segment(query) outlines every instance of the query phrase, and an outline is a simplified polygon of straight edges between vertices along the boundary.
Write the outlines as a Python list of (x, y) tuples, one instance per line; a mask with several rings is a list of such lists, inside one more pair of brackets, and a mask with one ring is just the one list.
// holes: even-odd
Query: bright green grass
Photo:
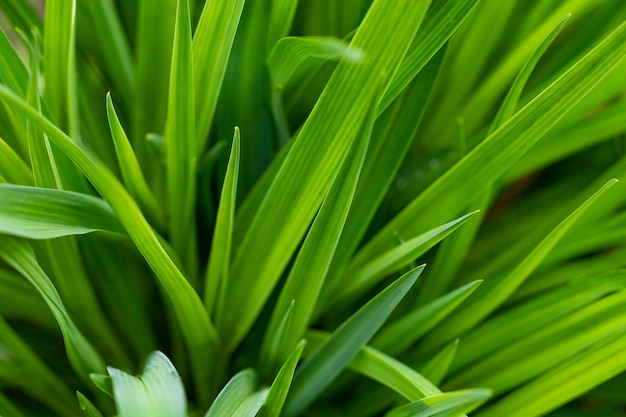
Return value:
[(0, 76), (0, 416), (240, 417), (317, 416), (458, 417), (623, 416), (626, 399), (626, 196), (617, 180), (626, 178), (626, 6), (622, 0), (253, 0), (46, 0), (1, 1)]

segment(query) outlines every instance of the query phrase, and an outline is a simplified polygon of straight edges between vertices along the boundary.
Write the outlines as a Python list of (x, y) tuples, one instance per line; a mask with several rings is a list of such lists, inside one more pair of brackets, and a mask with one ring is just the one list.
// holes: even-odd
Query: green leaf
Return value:
[(607, 191), (619, 181), (614, 179), (609, 181), (599, 190), (590, 197), (546, 236), (537, 247), (506, 276), (493, 283), (489, 281), (483, 284), (471, 302), (465, 305), (458, 310), (425, 340), (422, 349), (427, 349), (435, 345), (439, 345), (448, 341), (464, 332), (484, 319), (507, 299), (533, 271), (565, 234), (590, 206), (594, 203)]
[(217, 312), (221, 308), (228, 275), (231, 256), (232, 234), (236, 201), (240, 156), (240, 134), (239, 129), (235, 128), (229, 161), (222, 189), (212, 242), (212, 248), (209, 257), (204, 287), (204, 303), (208, 313), (213, 314), (217, 303)]
[(202, 378), (206, 378), (208, 371), (213, 365), (212, 359), (217, 343), (217, 334), (205, 310), (201, 300), (169, 256), (151, 227), (145, 219), (136, 203), (117, 179), (95, 155), (87, 152), (68, 137), (48, 120), (5, 87), (0, 84), (0, 96), (12, 104), (22, 113), (38, 125), (48, 136), (51, 142), (67, 155), (79, 167), (114, 210), (122, 224), (155, 273), (169, 298), (180, 323), (183, 336), (189, 348), (189, 355), (193, 358), (195, 366), (192, 370)]
[(102, 417), (102, 415), (99, 411), (89, 400), (89, 399), (79, 392), (76, 393), (80, 408), (84, 412), (85, 417)]
[(401, 277), (366, 304), (340, 326), (327, 341), (318, 348), (303, 364), (297, 371), (285, 407), (285, 414), (289, 416), (296, 415), (308, 407), (341, 372), (357, 353), (371, 338), (384, 322), (411, 287), (419, 275), (420, 269), (414, 269)]
[(362, 265), (350, 265), (342, 275), (333, 284), (333, 288), (328, 291), (332, 293), (332, 298), (328, 301), (331, 305), (351, 300), (371, 288), (383, 278), (391, 273), (395, 272), (408, 265), (426, 252), (466, 222), (469, 218), (478, 212), (475, 211), (440, 226), (418, 236), (414, 237), (390, 250), (372, 258)]
[[(368, 115), (368, 111), (377, 100), (376, 94), (386, 87), (390, 78), (404, 56), (429, 4), (427, 0), (416, 2), (409, 0), (392, 1), (376, 0), (354, 36), (351, 47), (362, 50), (366, 59), (360, 64), (345, 62), (340, 63), (324, 91), (311, 115), (307, 120), (273, 183), (258, 210), (236, 254), (231, 273), (232, 279), (226, 295), (226, 305), (248, 305), (245, 310), (230, 309), (217, 325), (229, 345), (237, 345), (246, 333), (269, 295), (323, 200), (346, 152)], [(273, 244), (268, 247), (265, 242), (271, 237)]]
[(104, 370), (104, 362), (98, 353), (78, 329), (69, 315), (54, 285), (40, 266), (31, 247), (23, 239), (5, 236), (0, 239), (0, 257), (21, 274), (35, 287), (49, 307), (58, 323), (62, 333), (68, 358), (72, 366), (80, 377), (86, 378), (88, 374)]
[(273, 48), (277, 42), (288, 34), (294, 18), (298, 4), (298, 0), (272, 0), (267, 38), (267, 45), (268, 51)]
[(258, 377), (255, 371), (251, 369), (246, 369), (236, 374), (221, 391), (207, 412), (204, 417), (213, 417), (232, 416), (236, 410), (253, 392), (257, 384)]
[[(626, 24), (623, 24), (608, 36), (576, 64), (544, 90), (522, 109), (460, 161), (434, 182), (360, 250), (355, 259), (356, 264), (362, 264), (377, 254), (395, 245), (394, 231), (402, 230), (404, 234), (414, 234), (426, 229), (429, 225), (455, 214), (468, 200), (488, 187), (496, 180), (523, 154), (616, 66), (626, 54)], [(453, 188), (458, 191), (452, 194), (448, 191)]]
[(193, 48), (195, 85), (196, 127), (196, 136), (197, 154), (201, 154), (206, 145), (228, 61), (243, 8), (245, 0), (218, 0), (205, 3), (193, 39)]
[(539, 60), (557, 36), (571, 15), (567, 14), (548, 35), (537, 48), (526, 62), (515, 79), (504, 100), (497, 114), (492, 123), (489, 134), (493, 133), (498, 128), (515, 113), (522, 92), (530, 76)]
[(185, 416), (187, 412), (187, 406), (183, 384), (174, 366), (165, 355), (157, 351), (150, 355), (142, 373), (138, 378), (117, 369), (109, 367), (108, 372), (112, 379), (115, 401), (120, 417), (133, 417), (141, 415), (148, 415), (156, 417), (174, 417)]
[(427, 333), (438, 324), (443, 321), (466, 299), (478, 288), (482, 281), (475, 281), (467, 284), (405, 315), (401, 318), (387, 325), (373, 340), (372, 346), (387, 353), (395, 355), (403, 352), (413, 344), (422, 336)]
[(306, 342), (305, 340), (301, 340), (286, 360), (280, 369), (271, 386), (264, 403), (257, 416), (260, 417), (279, 417), (289, 390), (296, 366), (303, 352)]
[(89, 375), (91, 380), (94, 384), (99, 389), (110, 397), (114, 399), (113, 383), (111, 377), (107, 375), (93, 373)]
[(193, 94), (194, 82), (192, 55), (191, 25), (189, 11), (189, 0), (178, 0), (174, 36), (174, 45), (170, 75), (170, 85), (165, 140), (167, 172), (166, 176), (169, 224), (169, 239), (174, 249), (182, 258), (185, 265), (192, 276), (189, 277), (195, 285), (195, 275), (198, 268), (197, 262), (195, 200), (196, 194), (196, 168), (198, 156), (195, 134), (194, 93)]
[(491, 391), (486, 389), (471, 389), (469, 390), (457, 391), (429, 397), (395, 409), (385, 414), (385, 417), (455, 417), (460, 414), (470, 412), (488, 399), (491, 395)]
[(273, 49), (267, 60), (269, 70), (273, 88), (282, 91), (289, 82), (310, 71), (311, 67), (320, 60), (338, 60), (343, 59), (349, 62), (360, 63), (363, 59), (363, 53), (359, 50), (351, 48), (348, 44), (338, 39), (330, 37), (287, 37), (280, 40)]
[[(354, 200), (329, 271), (329, 276), (333, 279), (353, 254), (366, 232), (367, 228), (389, 189), (413, 138), (417, 131), (442, 64), (446, 50), (445, 46), (433, 57), (394, 105), (378, 119), (372, 137), (371, 142), (355, 193)], [(411, 107), (411, 112), (404, 111)]]
[(528, 384), (508, 395), (498, 402), (477, 415), (477, 417), (498, 417), (504, 415), (512, 417), (532, 417), (544, 415), (595, 387), (626, 370), (626, 351), (624, 347), (626, 341), (623, 326), (621, 331), (606, 339), (598, 341), (594, 346), (570, 358), (566, 361), (537, 378)]
[(607, 273), (603, 272), (587, 276), (585, 279), (535, 296), (488, 320), (463, 337), (463, 343), (451, 370), (456, 371), (481, 358), (488, 357), (501, 349), (538, 331), (554, 322), (561, 320), (576, 311), (616, 291), (626, 288), (626, 276), (620, 272)]
[[(305, 331), (311, 320), (321, 290), (343, 229), (352, 201), (365, 156), (368, 148), (373, 126), (373, 107), (369, 118), (345, 159), (311, 227), (299, 252), (274, 308), (261, 350), (262, 359), (269, 363), (271, 369), (286, 358)], [(281, 342), (274, 350), (271, 346), (279, 338), (280, 324), (294, 299), (295, 302), (289, 324), (280, 338)]]
[(626, 325), (626, 318), (619, 313), (626, 306), (626, 289), (603, 298), (588, 306), (543, 327), (522, 339), (492, 354), (473, 364), (451, 378), (446, 385), (452, 387), (466, 386), (465, 384), (474, 384), (478, 381), (498, 393), (506, 392), (521, 385), (586, 348), (597, 341), (623, 330)]
[[(29, 77), (29, 74), (26, 68), (6, 34), (4, 28), (0, 28), (0, 80), (6, 85), (21, 96), (24, 98)], [(18, 1), (15, 4), (23, 3), (24, 2)], [(7, 11), (3, 6), (3, 11)]]
[(5, 141), (0, 138), (0, 175), (6, 179), (9, 183), (28, 186), (34, 185), (34, 179), (31, 171), (28, 166), (13, 149)]
[(480, 0), (434, 0), (431, 5), (425, 18), (424, 23), (413, 42), (408, 53), (394, 78), (379, 107), (381, 113), (389, 106), (433, 57), (455, 32)]
[(0, 184), (0, 232), (32, 239), (46, 239), (63, 236), (88, 233), (96, 231), (104, 231), (121, 234), (126, 234), (111, 207), (102, 199), (74, 192), (8, 184)]
[(457, 339), (449, 344), (426, 364), (421, 370), (421, 374), (435, 385), (439, 386), (447, 374), (450, 367), (456, 355), (459, 342), (459, 339)]
[(147, 183), (136, 156), (116, 113), (111, 97), (110, 93), (107, 93), (106, 100), (106, 106), (109, 125), (122, 175), (123, 180), (131, 195), (133, 196), (157, 229), (163, 229), (165, 221), (163, 212), (150, 188)]
[(110, 74), (119, 90), (132, 97), (134, 90), (133, 86), (134, 80), (134, 70), (130, 46), (128, 40), (124, 34), (124, 30), (115, 9), (114, 4), (106, 0), (93, 0), (78, 5), (87, 7), (91, 16), (90, 22), (93, 26), (90, 29), (94, 31), (97, 41), (96, 45), (104, 60), (105, 66), (108, 74)]
[(232, 417), (255, 417), (259, 411), (265, 401), (268, 394), (269, 389), (265, 388), (254, 393), (244, 400), (234, 413), (233, 412)]

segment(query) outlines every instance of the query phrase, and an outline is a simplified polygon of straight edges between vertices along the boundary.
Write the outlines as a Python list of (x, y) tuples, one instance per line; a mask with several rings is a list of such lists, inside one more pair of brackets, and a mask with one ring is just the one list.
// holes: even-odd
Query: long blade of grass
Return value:
[(409, 348), (412, 344), (438, 324), (443, 321), (466, 299), (478, 288), (482, 281), (474, 281), (463, 286), (409, 313), (392, 323), (386, 326), (374, 339), (371, 345), (378, 349), (393, 355), (399, 354)]
[(531, 335), (489, 356), (467, 368), (449, 380), (446, 386), (457, 387), (478, 381), (499, 393), (503, 393), (519, 386), (596, 342), (626, 328), (626, 318), (619, 313), (625, 308), (626, 291), (622, 290), (598, 301), (560, 320), (542, 328)]
[(463, 0), (459, 1), (447, 0), (435, 0), (429, 9), (423, 26), (418, 33), (410, 48), (409, 52), (402, 63), (379, 107), (381, 113), (395, 100), (411, 81), (424, 67), (455, 32), (480, 0)]
[(536, 296), (504, 313), (500, 314), (474, 329), (470, 333), (463, 337), (463, 342), (452, 369), (456, 371), (481, 358), (486, 357), (503, 348), (523, 338), (528, 336), (553, 322), (561, 319), (581, 308), (617, 291), (626, 288), (626, 278), (623, 273), (604, 273), (589, 276), (584, 280)]
[[(425, 224), (442, 219), (442, 216), (454, 213), (467, 201), (487, 187), (500, 176), (526, 151), (613, 69), (626, 56), (626, 24), (623, 24), (607, 37), (590, 52), (548, 87), (465, 157), (434, 182), (373, 238), (358, 254), (355, 262), (360, 265), (376, 254), (395, 245), (393, 231), (401, 230), (405, 233), (411, 233), (426, 229)], [(456, 188), (459, 192), (449, 193), (450, 188), (462, 182), (465, 186)]]
[(293, 377), (295, 369), (304, 349), (306, 341), (302, 339), (296, 346), (293, 351), (288, 357), (280, 369), (271, 386), (264, 403), (257, 416), (260, 417), (279, 417), (288, 393)]
[(452, 343), (448, 344), (445, 348), (423, 366), (421, 370), (421, 374), (435, 385), (439, 386), (447, 374), (458, 350), (459, 339), (455, 339)]
[[(367, 151), (374, 122), (373, 118), (374, 112), (372, 107), (370, 117), (343, 163), (319, 212), (315, 219), (291, 270), (272, 313), (261, 350), (261, 357), (272, 370), (276, 363), (281, 363), (302, 336), (311, 319), (330, 264), (343, 229), (352, 201), (365, 156)], [(288, 328), (279, 336), (280, 323), (288, 310), (293, 300), (295, 300)], [(280, 339), (281, 343), (273, 349), (274, 341)]]
[(623, 348), (626, 341), (626, 336), (623, 330), (612, 337), (600, 341), (590, 348), (573, 357), (539, 377), (523, 387), (515, 391), (477, 415), (481, 417), (495, 417), (503, 415), (518, 417), (524, 416), (533, 417), (543, 415), (577, 397), (594, 387), (622, 372), (626, 369), (626, 352)]
[(420, 269), (414, 269), (401, 277), (366, 304), (340, 326), (327, 341), (320, 346), (303, 364), (296, 372), (290, 392), (285, 407), (285, 414), (289, 416), (296, 415), (308, 407), (315, 399), (341, 372), (363, 346), (367, 343), (412, 286), (419, 275)]
[(369, 289), (383, 278), (389, 274), (395, 272), (408, 265), (462, 225), (477, 212), (472, 212), (413, 238), (375, 257), (365, 264), (347, 268), (343, 275), (333, 282), (333, 288), (329, 289), (332, 295), (329, 301), (330, 305), (354, 298)]
[(135, 86), (132, 106), (133, 110), (132, 129), (130, 137), (134, 149), (142, 167), (148, 178), (156, 174), (157, 170), (156, 162), (150, 156), (146, 135), (150, 133), (163, 134), (167, 115), (169, 78), (172, 60), (173, 42), (177, 4), (177, 0), (165, 0), (157, 2), (150, 0), (140, 0), (136, 2), (135, 67)]
[(76, 394), (80, 409), (81, 409), (86, 417), (103, 417), (99, 410), (94, 406), (88, 398), (81, 393), (77, 391)]
[[(256, 317), (314, 216), (336, 173), (345, 153), (366, 118), (372, 102), (376, 102), (382, 74), (386, 75), (382, 85), (384, 89), (405, 53), (423, 17), (429, 1), (399, 1), (377, 0), (373, 4), (350, 45), (365, 52), (365, 59), (362, 64), (340, 63), (286, 159), (268, 193), (259, 208), (238, 250), (233, 264), (231, 285), (228, 289), (226, 299), (228, 304), (245, 304), (249, 307), (241, 312), (230, 308), (218, 327), (232, 346), (239, 342)], [(266, 242), (271, 238), (273, 243), (268, 249)]]
[[(0, 315), (0, 341), (3, 351), (3, 357), (0, 361), (0, 366), (6, 370), (0, 372), (1, 377), (10, 380), (30, 395), (48, 406), (58, 414), (71, 416), (76, 414), (71, 391), (67, 384), (50, 369), (41, 359), (18, 335), (6, 322)], [(10, 375), (12, 369), (17, 370), (14, 374)], [(2, 408), (0, 404), (0, 415), (2, 415)]]
[(401, 407), (396, 408), (385, 414), (386, 417), (455, 417), (463, 413), (468, 413), (486, 401), (491, 395), (491, 391), (487, 389), (472, 389), (470, 390), (456, 391), (426, 398)]
[(481, 288), (471, 302), (462, 307), (458, 310), (443, 324), (438, 329), (434, 330), (424, 342), (423, 347), (431, 346), (435, 343), (439, 344), (447, 342), (480, 322), (499, 306), (515, 291), (581, 216), (585, 213), (586, 209), (594, 203), (607, 191), (619, 181), (613, 179), (608, 182), (599, 190), (590, 197), (579, 207), (559, 224), (523, 261), (519, 263), (515, 269), (497, 282), (486, 282)]
[(5, 178), (6, 181), (10, 183), (19, 185), (30, 186), (34, 185), (34, 179), (31, 171), (29, 167), (13, 149), (5, 141), (0, 138), (0, 175)]
[(224, 76), (240, 18), (242, 13), (245, 0), (214, 0), (205, 4), (193, 38), (194, 73), (195, 77), (196, 133), (197, 154), (202, 154), (207, 142)]
[(0, 232), (32, 239), (45, 239), (76, 234), (82, 234), (97, 231), (107, 231), (120, 234), (126, 234), (115, 214), (107, 203), (99, 198), (73, 192), (34, 187), (30, 187), (7, 184), (0, 184)]
[(197, 271), (196, 215), (195, 210), (197, 152), (195, 133), (194, 92), (194, 81), (192, 55), (191, 25), (189, 10), (189, 0), (178, 0), (170, 77), (170, 86), (165, 140), (167, 168), (167, 185), (169, 224), (169, 239), (174, 249), (182, 258), (184, 263), (191, 275), (192, 284), (197, 284), (195, 275)]
[(228, 281), (228, 270), (231, 258), (232, 234), (236, 202), (239, 166), (240, 160), (240, 134), (239, 129), (235, 128), (229, 161), (224, 179), (211, 247), (204, 286), (204, 302), (206, 310), (210, 315), (214, 314), (215, 304), (218, 308), (222, 305), (226, 282)]
[(77, 328), (66, 310), (62, 301), (52, 282), (41, 268), (30, 246), (22, 239), (5, 236), (0, 241), (0, 257), (31, 282), (46, 302), (58, 323), (63, 335), (68, 358), (74, 369), (80, 377), (86, 378), (89, 373), (104, 371), (104, 362), (98, 353)]
[(255, 371), (251, 369), (245, 369), (234, 376), (221, 391), (207, 412), (204, 417), (212, 417), (231, 416), (245, 399), (249, 397), (253, 393), (258, 381), (258, 377)]
[[(397, 101), (395, 105), (379, 118), (372, 136), (370, 148), (366, 157), (351, 209), (330, 267), (329, 275), (332, 280), (352, 255), (366, 232), (367, 228), (389, 189), (413, 138), (419, 127), (433, 87), (439, 73), (446, 51), (445, 46), (433, 57), (416, 78), (407, 88), (406, 92)], [(405, 108), (411, 108), (412, 112), (406, 112)]]
[(298, 0), (272, 0), (267, 38), (267, 48), (269, 52), (280, 39), (288, 35), (290, 29), (295, 15), (298, 4)]
[(140, 206), (146, 213), (146, 215), (157, 229), (163, 230), (165, 222), (164, 214), (149, 186), (142, 171), (136, 156), (125, 132), (119, 120), (112, 101), (110, 93), (106, 95), (106, 106), (109, 125), (115, 148), (123, 180), (130, 193), (136, 200)]
[(114, 210), (122, 224), (156, 275), (172, 303), (178, 319), (182, 325), (181, 330), (196, 365), (193, 370), (205, 377), (212, 364), (211, 356), (217, 345), (217, 333), (204, 309), (203, 303), (165, 250), (153, 230), (144, 217), (136, 203), (107, 167), (94, 155), (88, 153), (74, 142), (48, 120), (5, 87), (0, 85), (0, 96), (12, 104), (23, 114), (38, 125), (58, 148), (68, 155), (83, 172)]
[(128, 39), (126, 38), (122, 24), (116, 12), (114, 4), (106, 0), (93, 0), (80, 5), (88, 8), (91, 16), (90, 20), (93, 26), (90, 29), (94, 31), (97, 42), (97, 48), (103, 58), (107, 72), (112, 78), (118, 89), (129, 95), (129, 99), (132, 100), (134, 80), (134, 71), (130, 46)]

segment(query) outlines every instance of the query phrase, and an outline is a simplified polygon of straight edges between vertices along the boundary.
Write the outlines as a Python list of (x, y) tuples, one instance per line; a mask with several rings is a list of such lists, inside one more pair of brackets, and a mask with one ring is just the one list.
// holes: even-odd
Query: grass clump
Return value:
[(350, 416), (608, 416), (623, 416), (626, 361), (626, 253), (625, 195), (617, 182), (626, 172), (623, 135), (626, 131), (626, 7), (622, 1), (378, 0), (123, 0), (78, 0), (35, 2), (12, 0), (1, 5), (5, 21), (0, 39), (0, 411), (1, 417), (44, 416)]

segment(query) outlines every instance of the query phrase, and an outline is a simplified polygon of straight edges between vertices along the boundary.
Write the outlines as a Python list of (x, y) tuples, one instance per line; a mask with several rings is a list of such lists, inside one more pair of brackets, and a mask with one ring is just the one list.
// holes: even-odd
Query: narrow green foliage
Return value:
[(209, 258), (204, 287), (204, 301), (207, 312), (213, 315), (216, 303), (218, 312), (223, 302), (224, 291), (228, 280), (228, 272), (231, 256), (232, 236), (238, 179), (238, 174), (240, 159), (240, 134), (239, 129), (235, 128), (228, 166), (222, 189), (219, 208), (217, 213), (215, 229), (212, 242), (212, 250)]
[(221, 391), (207, 412), (204, 417), (217, 417), (223, 415), (232, 416), (237, 409), (253, 392), (257, 383), (258, 377), (255, 371), (251, 369), (247, 369), (235, 374)]
[(624, 408), (623, 385), (626, 374), (626, 193), (607, 191), (626, 175), (626, 4), (621, 0), (509, 0), (10, 0), (0, 4), (0, 416), (57, 415), (71, 417), (280, 417), (380, 417), (621, 416)]
[(61, 299), (52, 282), (39, 265), (35, 256), (28, 243), (20, 239), (5, 236), (0, 241), (0, 257), (24, 276), (35, 287), (49, 307), (58, 323), (64, 338), (65, 346), (69, 360), (76, 372), (81, 376), (85, 376), (92, 372), (103, 371), (105, 366), (101, 357), (78, 329), (65, 308)]
[(429, 397), (415, 402), (405, 406), (399, 407), (385, 414), (385, 417), (427, 417), (431, 416), (442, 417), (453, 417), (457, 416), (461, 413), (471, 411), (489, 398), (491, 394), (490, 390), (482, 389), (473, 389), (446, 393), (441, 395)]
[(165, 221), (163, 211), (160, 207), (146, 180), (126, 134), (121, 124), (114, 108), (110, 93), (106, 96), (106, 106), (109, 125), (124, 183), (132, 196), (136, 199), (141, 208), (146, 212), (146, 217), (159, 229), (163, 229)]
[(281, 411), (288, 393), (296, 366), (304, 349), (306, 342), (302, 339), (296, 346), (292, 353), (288, 357), (280, 369), (270, 388), (262, 408), (259, 410), (258, 417), (278, 417)]
[(374, 334), (412, 286), (422, 270), (417, 269), (409, 272), (397, 280), (365, 305), (338, 328), (329, 339), (312, 354), (295, 374), (293, 384), (285, 408), (286, 415), (294, 415), (301, 411), (311, 404), (314, 399), (339, 373), (350, 361), (359, 350)]

